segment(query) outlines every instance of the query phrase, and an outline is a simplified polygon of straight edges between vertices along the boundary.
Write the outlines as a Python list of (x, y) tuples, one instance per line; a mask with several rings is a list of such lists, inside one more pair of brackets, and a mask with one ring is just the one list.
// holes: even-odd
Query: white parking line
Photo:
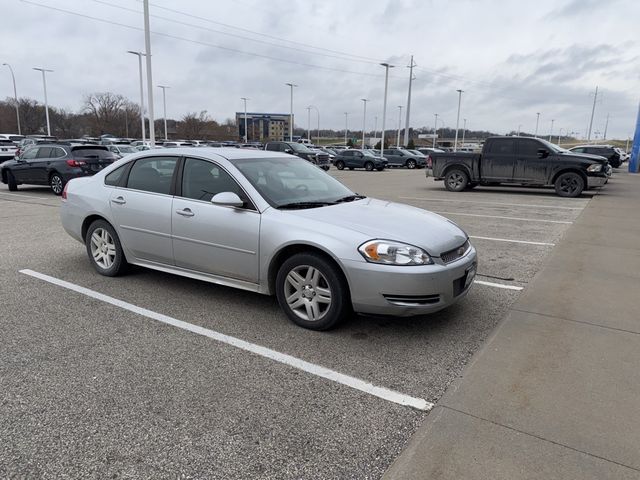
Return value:
[(382, 387), (377, 386), (365, 381), (297, 358), (283, 353), (199, 326), (188, 323), (123, 301), (57, 278), (27, 269), (22, 269), (21, 273), (76, 292), (160, 322), (201, 335), (289, 366), (352, 388), (388, 401), (428, 412), (435, 405), (425, 400), (407, 395)]
[(523, 290), (524, 287), (517, 286), (497, 283), (478, 280), (474, 280), (474, 283), (477, 284), (487, 286), (504, 289), (511, 290), (519, 291)]
[(501, 219), (519, 221), (534, 222), (538, 222), (560, 224), (571, 224), (574, 222), (568, 221), (549, 220), (543, 219), (536, 219), (516, 217), (502, 216), (487, 215), (479, 214), (463, 213), (455, 212), (449, 212), (435, 211), (432, 212), (443, 215), (452, 215), (476, 217), (489, 218)]
[(520, 207), (541, 208), (546, 208), (570, 210), (583, 210), (584, 207), (571, 207), (550, 205), (532, 204), (525, 204), (509, 203), (478, 201), (473, 200), (447, 199), (424, 197), (397, 197), (400, 199), (425, 201), (466, 203), (487, 205), (506, 206)]
[(43, 196), (34, 196), (19, 194), (14, 193), (0, 192), (0, 195), (4, 195), (13, 197), (24, 198), (30, 198), (40, 200), (55, 200), (55, 198), (51, 198)]
[(491, 241), (504, 242), (524, 244), (543, 246), (556, 246), (553, 243), (539, 242), (519, 240), (488, 237), (478, 236), (474, 236), (470, 235), (469, 238), (471, 238)]

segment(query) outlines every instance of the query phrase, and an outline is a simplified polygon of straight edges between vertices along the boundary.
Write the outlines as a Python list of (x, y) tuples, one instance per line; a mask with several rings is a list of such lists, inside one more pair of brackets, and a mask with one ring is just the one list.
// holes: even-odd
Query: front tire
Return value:
[(103, 220), (96, 220), (90, 226), (87, 231), (85, 238), (85, 244), (90, 261), (96, 271), (102, 275), (112, 277), (117, 276), (125, 272), (128, 266), (119, 238), (113, 227), (107, 222)]
[(455, 192), (460, 192), (466, 189), (469, 182), (469, 178), (466, 172), (462, 170), (458, 169), (453, 169), (446, 174), (444, 181), (445, 187), (448, 191)]
[(416, 161), (411, 159), (406, 161), (406, 166), (409, 169), (415, 169), (416, 167)]
[(564, 197), (574, 198), (579, 196), (584, 189), (585, 185), (584, 179), (578, 173), (572, 172), (567, 172), (558, 176), (555, 182), (555, 190), (557, 195)]
[(335, 165), (338, 170), (343, 170), (345, 166), (344, 162), (340, 160), (339, 159), (336, 163), (335, 161)]
[(14, 176), (11, 171), (7, 171), (7, 182), (9, 191), (16, 191), (18, 190), (17, 186), (17, 182)]
[(50, 177), (49, 183), (51, 189), (55, 195), (59, 196), (63, 193), (65, 183), (62, 177), (57, 173), (53, 173)]
[(342, 273), (337, 267), (320, 255), (313, 253), (300, 253), (292, 256), (281, 265), (276, 278), (276, 296), (281, 307), (289, 319), (301, 327), (318, 331), (331, 329), (345, 319), (350, 311), (349, 287)]

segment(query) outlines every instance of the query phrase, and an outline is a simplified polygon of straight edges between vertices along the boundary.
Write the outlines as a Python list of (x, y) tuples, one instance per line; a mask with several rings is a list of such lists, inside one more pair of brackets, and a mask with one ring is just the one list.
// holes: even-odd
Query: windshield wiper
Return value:
[(280, 205), (275, 208), (282, 209), (298, 209), (315, 208), (325, 206), (333, 205), (333, 202), (321, 201), (305, 201), (301, 202), (296, 202), (288, 203)]
[(368, 197), (358, 194), (353, 194), (355, 195), (351, 195), (343, 197), (339, 199), (335, 200), (335, 203), (339, 203), (350, 202), (357, 200), (360, 200)]

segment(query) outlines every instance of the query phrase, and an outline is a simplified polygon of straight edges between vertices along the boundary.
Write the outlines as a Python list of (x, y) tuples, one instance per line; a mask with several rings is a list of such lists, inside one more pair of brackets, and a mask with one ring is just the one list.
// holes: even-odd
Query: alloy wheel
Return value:
[(293, 313), (303, 320), (310, 321), (319, 321), (325, 316), (331, 307), (332, 297), (331, 289), (326, 278), (320, 270), (314, 267), (307, 265), (299, 265), (294, 268), (287, 274), (284, 287), (284, 292), (287, 304)]
[(116, 259), (116, 246), (114, 240), (106, 229), (102, 228), (98, 228), (91, 234), (91, 252), (94, 261), (101, 269), (109, 269), (114, 263)]
[(63, 182), (60, 176), (56, 175), (53, 175), (50, 181), (53, 192), (57, 195), (61, 194), (63, 190)]
[(569, 177), (564, 177), (561, 181), (560, 186), (560, 190), (570, 195), (571, 195), (578, 191), (580, 187), (580, 183), (576, 177), (571, 176)]
[(455, 173), (450, 174), (447, 180), (449, 185), (452, 189), (456, 189), (461, 187), (464, 181), (464, 180), (463, 176), (459, 173), (457, 172), (453, 172)]

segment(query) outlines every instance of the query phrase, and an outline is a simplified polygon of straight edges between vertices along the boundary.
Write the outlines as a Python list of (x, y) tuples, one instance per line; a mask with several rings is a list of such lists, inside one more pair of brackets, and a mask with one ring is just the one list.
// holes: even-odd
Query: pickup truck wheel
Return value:
[(555, 190), (557, 194), (562, 197), (576, 197), (580, 195), (584, 189), (585, 183), (582, 177), (578, 173), (572, 172), (567, 172), (558, 176), (555, 182)]
[(336, 163), (335, 161), (335, 165), (338, 170), (343, 170), (345, 166), (344, 162), (340, 160), (339, 159)]
[(411, 159), (409, 159), (408, 161), (407, 159), (406, 166), (407, 168), (412, 169), (416, 168), (416, 161)]
[(365, 171), (372, 171), (374, 168), (374, 164), (372, 162), (368, 161), (364, 164)]
[(7, 182), (9, 191), (17, 191), (17, 183), (15, 178), (11, 171), (7, 171)]
[(466, 189), (469, 183), (469, 179), (468, 175), (464, 171), (457, 169), (453, 169), (446, 174), (444, 182), (445, 184), (445, 188), (449, 191), (456, 192), (460, 192)]

